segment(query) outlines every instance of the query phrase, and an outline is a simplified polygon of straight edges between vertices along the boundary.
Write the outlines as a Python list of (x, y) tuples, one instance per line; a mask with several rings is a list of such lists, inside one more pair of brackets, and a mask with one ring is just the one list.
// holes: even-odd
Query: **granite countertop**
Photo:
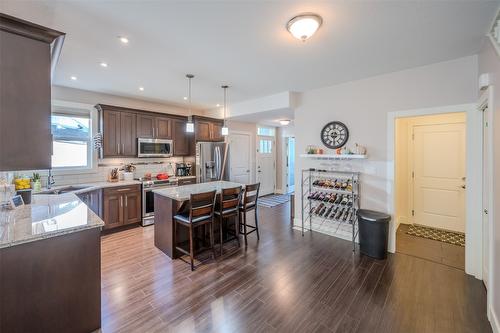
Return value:
[(241, 186), (244, 188), (245, 185), (240, 183), (224, 181), (215, 181), (213, 182), (201, 183), (195, 184), (169, 188), (153, 190), (154, 193), (160, 195), (179, 201), (186, 201), (190, 199), (190, 195), (196, 193), (200, 193), (207, 192), (215, 190), (219, 193), (221, 192), (221, 189)]
[(0, 208), (0, 248), (12, 246), (20, 244), (49, 238), (93, 228), (101, 228), (105, 223), (91, 210), (73, 193), (67, 193), (56, 195), (45, 195), (39, 194), (33, 196), (31, 204), (22, 206), (13, 210), (9, 210), (4, 208)]

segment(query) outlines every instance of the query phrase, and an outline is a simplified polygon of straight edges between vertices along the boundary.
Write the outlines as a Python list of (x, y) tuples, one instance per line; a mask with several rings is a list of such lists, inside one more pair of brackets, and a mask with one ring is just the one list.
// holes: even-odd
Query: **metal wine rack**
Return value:
[[(332, 171), (313, 169), (302, 170), (301, 192), (302, 214), (302, 236), (305, 230), (311, 230), (320, 232), (344, 239), (352, 241), (353, 245), (353, 251), (355, 251), (355, 244), (358, 232), (357, 212), (360, 207), (360, 184), (359, 180), (360, 176), (359, 172), (343, 171)], [(309, 222), (309, 228), (305, 227)]]

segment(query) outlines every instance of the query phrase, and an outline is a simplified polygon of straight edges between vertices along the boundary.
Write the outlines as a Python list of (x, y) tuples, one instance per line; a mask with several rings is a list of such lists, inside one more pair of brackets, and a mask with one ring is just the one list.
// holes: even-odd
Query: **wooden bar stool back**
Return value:
[(208, 192), (190, 195), (190, 203), (189, 214), (179, 214), (174, 216), (175, 225), (174, 226), (174, 232), (177, 232), (177, 225), (182, 225), (188, 228), (189, 236), (189, 252), (176, 244), (175, 249), (190, 256), (190, 260), (191, 270), (194, 270), (194, 245), (193, 241), (195, 228), (204, 225), (209, 225), (210, 233), (210, 245), (215, 259), (214, 238), (213, 229), (214, 211), (216, 191)]
[[(257, 239), (260, 239), (259, 235), (258, 222), (258, 197), (259, 193), (260, 183), (246, 185), (243, 195), (243, 199), (241, 203), (239, 208), (240, 218), (240, 233), (244, 235), (245, 245), (247, 245), (247, 235), (255, 231), (257, 235)], [(254, 210), (255, 218), (255, 226), (247, 224), (247, 212)]]
[(236, 217), (235, 221), (235, 225), (234, 232), (228, 228), (226, 232), (229, 234), (232, 234), (233, 237), (229, 239), (229, 237), (226, 241), (236, 239), (238, 243), (238, 246), (240, 246), (239, 239), (239, 223), (240, 218), (238, 209), (240, 204), (242, 191), (242, 186), (232, 188), (222, 189), (218, 206), (215, 213), (219, 218), (220, 224), (220, 254), (222, 257), (223, 251), (223, 241), (224, 221), (229, 218)]

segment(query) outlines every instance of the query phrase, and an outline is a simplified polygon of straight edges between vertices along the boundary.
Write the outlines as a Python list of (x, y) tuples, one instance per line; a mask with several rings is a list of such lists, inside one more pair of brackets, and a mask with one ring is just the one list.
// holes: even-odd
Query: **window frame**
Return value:
[(87, 157), (88, 165), (84, 167), (53, 167), (52, 170), (54, 175), (69, 175), (91, 173), (96, 173), (98, 164), (97, 153), (93, 148), (93, 137), (98, 130), (98, 121), (97, 111), (93, 105), (88, 104), (56, 100), (52, 100), (52, 108), (51, 115), (61, 115), (88, 116), (90, 124), (89, 128), (90, 134), (89, 144), (87, 148)]

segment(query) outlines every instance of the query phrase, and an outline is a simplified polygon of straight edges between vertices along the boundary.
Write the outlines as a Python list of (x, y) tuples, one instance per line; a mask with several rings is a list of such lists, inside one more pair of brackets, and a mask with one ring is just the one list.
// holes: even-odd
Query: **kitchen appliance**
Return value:
[(191, 176), (191, 164), (189, 163), (177, 163), (176, 166), (176, 176), (182, 177), (185, 176)]
[(196, 146), (196, 171), (197, 183), (221, 180), (229, 180), (229, 147), (227, 143), (223, 142), (198, 142)]
[(177, 180), (170, 178), (171, 179), (157, 180), (142, 180), (142, 189), (143, 193), (142, 198), (143, 201), (142, 206), (142, 216), (143, 214), (142, 222), (142, 226), (146, 226), (154, 224), (154, 195), (153, 190), (165, 188), (173, 187), (178, 185)]
[(171, 140), (160, 139), (142, 138), (138, 138), (138, 157), (173, 157), (173, 141)]

